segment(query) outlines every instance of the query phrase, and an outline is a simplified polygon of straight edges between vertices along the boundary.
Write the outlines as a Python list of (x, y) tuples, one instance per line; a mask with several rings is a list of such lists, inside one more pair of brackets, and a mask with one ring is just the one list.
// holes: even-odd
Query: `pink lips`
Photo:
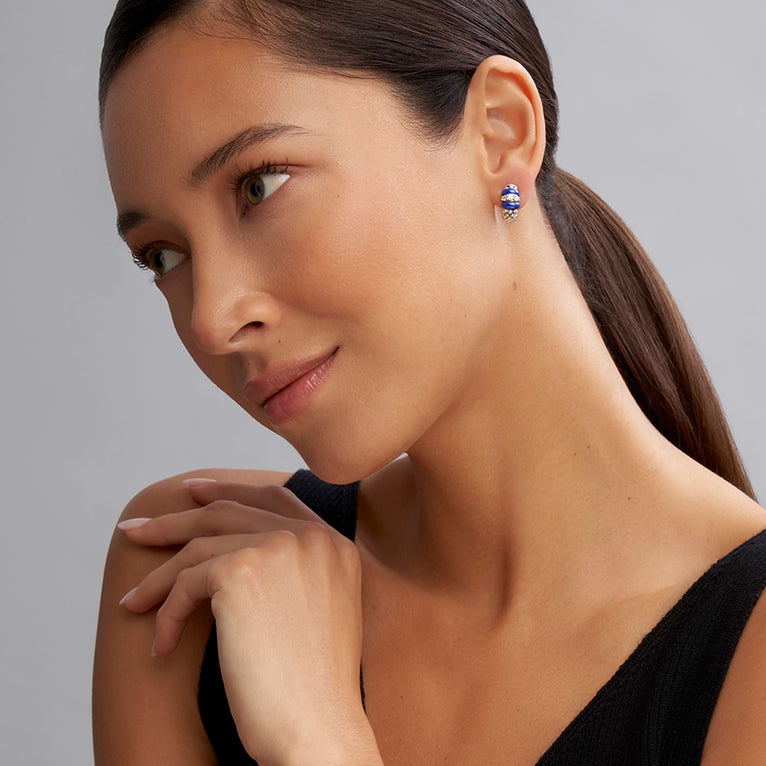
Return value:
[(245, 387), (245, 395), (248, 400), (263, 407), (265, 413), (274, 425), (278, 425), (308, 408), (313, 394), (329, 371), (339, 348), (335, 348), (332, 352), (323, 354), (301, 362), (275, 365), (258, 378), (247, 383)]

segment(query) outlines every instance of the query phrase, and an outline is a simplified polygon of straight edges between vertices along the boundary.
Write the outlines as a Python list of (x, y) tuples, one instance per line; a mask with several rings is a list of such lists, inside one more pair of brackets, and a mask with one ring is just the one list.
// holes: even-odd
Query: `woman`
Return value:
[(664, 283), (631, 233), (603, 201), (556, 165), (557, 106), (547, 54), (523, 1), (222, 0), (218, 3), (120, 0), (106, 35), (100, 81), (101, 126), (120, 230), (139, 265), (153, 270), (181, 340), (204, 373), (258, 421), (298, 449), (310, 472), (202, 471), (168, 479), (141, 492), (127, 505), (109, 551), (105, 574), (94, 673), (94, 731), (97, 763), (546, 764), (727, 764), (756, 762), (766, 743), (761, 724), (766, 673), (766, 608), (759, 598), (766, 579), (766, 515), (755, 499), (707, 373)]

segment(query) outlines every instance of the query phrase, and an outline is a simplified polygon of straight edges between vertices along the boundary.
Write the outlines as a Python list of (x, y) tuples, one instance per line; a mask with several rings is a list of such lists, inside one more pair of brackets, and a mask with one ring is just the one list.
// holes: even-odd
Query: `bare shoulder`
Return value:
[(766, 749), (766, 729), (763, 724), (766, 707), (766, 590), (756, 603), (741, 634), (716, 703), (708, 730), (700, 766), (727, 766), (734, 763), (744, 766), (762, 763), (763, 753)]
[[(178, 648), (170, 655), (154, 658), (150, 656), (156, 610), (140, 615), (132, 613), (119, 605), (120, 598), (146, 575), (173, 555), (179, 548), (148, 549), (134, 544), (116, 529), (106, 559), (102, 588), (93, 670), (93, 728), (95, 759), (97, 766), (166, 763), (183, 763), (189, 766), (213, 766), (217, 762), (202, 725), (197, 709), (197, 683), (203, 655), (212, 624), (212, 615), (208, 605), (197, 610), (186, 626)], [(211, 469), (190, 472), (159, 481), (143, 489), (126, 506), (119, 518), (152, 517), (196, 507), (182, 479), (202, 476), (223, 481), (248, 483), (258, 485), (283, 484), (292, 476), (291, 472), (223, 469)]]

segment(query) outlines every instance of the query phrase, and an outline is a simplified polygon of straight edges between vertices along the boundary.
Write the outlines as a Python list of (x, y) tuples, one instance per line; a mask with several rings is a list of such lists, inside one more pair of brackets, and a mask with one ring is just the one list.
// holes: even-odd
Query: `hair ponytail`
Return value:
[(687, 454), (755, 499), (755, 494), (745, 470), (708, 372), (666, 284), (643, 248), (623, 221), (601, 198), (579, 179), (556, 167), (552, 175), (552, 183), (542, 189), (547, 216), (570, 268), (596, 321), (606, 346), (633, 396), (647, 417), (666, 438)]
[[(354, 0), (228, 0), (208, 4), (202, 0), (119, 0), (105, 36), (99, 82), (99, 105), (102, 113), (109, 85), (120, 66), (164, 25), (185, 16), (190, 23), (212, 22), (231, 28), (234, 35), (247, 35), (289, 60), (342, 75), (357, 76), (361, 73), (388, 81), (426, 138), (449, 140), (459, 130), (470, 76), (484, 59), (499, 52), (518, 61), (529, 73), (538, 88), (545, 114), (546, 152), (536, 183), (549, 221), (613, 359), (642, 410), (661, 433), (684, 452), (755, 499), (716, 392), (686, 326), (662, 278), (637, 240), (615, 212), (581, 181), (556, 167), (555, 158), (558, 136), (558, 106), (549, 59), (530, 11), (523, 0), (381, 0), (365, 3)], [(204, 20), (193, 13), (205, 7)]]

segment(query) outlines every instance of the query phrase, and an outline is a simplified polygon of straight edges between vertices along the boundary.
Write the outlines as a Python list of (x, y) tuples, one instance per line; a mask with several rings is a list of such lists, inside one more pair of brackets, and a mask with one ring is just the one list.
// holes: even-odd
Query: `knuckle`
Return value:
[(181, 622), (183, 618), (180, 610), (191, 600), (185, 592), (183, 593), (175, 593), (172, 598), (170, 597), (161, 605), (157, 612), (157, 617), (158, 623), (165, 623), (166, 625)]
[(231, 501), (223, 499), (216, 499), (210, 503), (205, 506), (206, 512), (217, 514), (222, 513), (228, 510), (231, 505)]
[(213, 592), (222, 597), (228, 594), (244, 591), (249, 591), (262, 575), (263, 562), (256, 549), (246, 548), (236, 551), (223, 558), (213, 572), (211, 582)]
[(204, 512), (201, 517), (202, 528), (207, 536), (215, 536), (225, 534), (234, 528), (241, 526), (243, 519), (243, 511), (245, 507), (238, 503), (228, 500), (216, 500), (205, 508)]
[(271, 547), (281, 552), (285, 552), (296, 547), (298, 540), (297, 535), (290, 530), (283, 528), (275, 530), (269, 534), (268, 542)]
[(332, 535), (330, 529), (324, 524), (320, 522), (308, 521), (301, 528), (301, 537), (310, 545), (321, 545), (326, 546), (332, 543)]
[(356, 544), (352, 541), (344, 537), (338, 543), (340, 555), (343, 560), (351, 570), (356, 570), (360, 572), (362, 567), (360, 553)]
[(241, 519), (241, 514), (242, 506), (231, 501), (219, 500), (206, 507), (204, 513), (201, 518), (202, 522), (202, 527), (206, 535), (211, 536), (215, 536), (225, 534), (233, 528)]
[(201, 552), (202, 542), (202, 538), (193, 538), (184, 545), (183, 550), (184, 558), (193, 559), (191, 560), (197, 559)]
[(355, 542), (347, 538), (343, 537), (338, 542), (342, 554), (355, 561), (361, 562), (360, 552)]
[(249, 577), (258, 572), (260, 565), (260, 561), (256, 550), (252, 548), (243, 548), (233, 553), (227, 561), (225, 568), (228, 576), (232, 576), (236, 577), (240, 576)]
[(156, 617), (158, 624), (165, 622), (170, 619), (174, 605), (174, 603), (169, 596), (158, 609), (157, 612)]
[(194, 565), (202, 562), (210, 558), (215, 554), (210, 551), (210, 542), (205, 536), (192, 538), (185, 544), (181, 552), (182, 560), (190, 565)]

